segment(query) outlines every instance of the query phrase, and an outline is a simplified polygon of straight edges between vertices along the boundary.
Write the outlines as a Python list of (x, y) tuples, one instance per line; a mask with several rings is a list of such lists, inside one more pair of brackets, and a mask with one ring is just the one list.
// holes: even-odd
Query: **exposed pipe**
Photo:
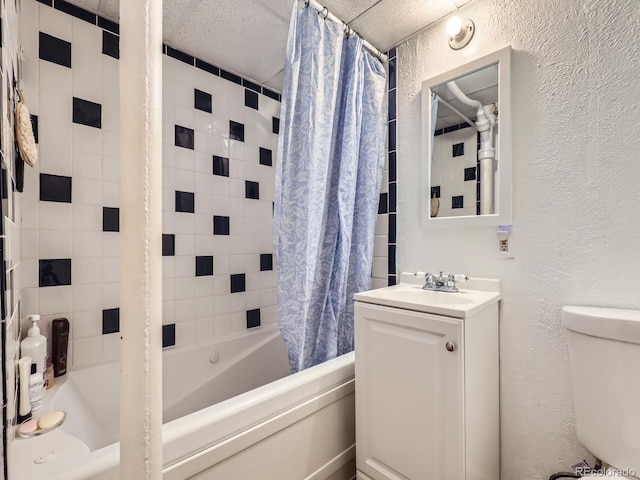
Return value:
[(480, 135), (480, 148), (478, 152), (478, 159), (480, 163), (480, 176), (481, 180), (480, 203), (480, 215), (494, 214), (493, 175), (493, 166), (495, 158), (495, 153), (493, 129), (496, 121), (495, 108), (495, 104), (483, 106), (481, 102), (471, 99), (464, 94), (455, 81), (448, 81), (447, 86), (457, 99), (466, 105), (477, 109), (477, 118), (474, 123)]

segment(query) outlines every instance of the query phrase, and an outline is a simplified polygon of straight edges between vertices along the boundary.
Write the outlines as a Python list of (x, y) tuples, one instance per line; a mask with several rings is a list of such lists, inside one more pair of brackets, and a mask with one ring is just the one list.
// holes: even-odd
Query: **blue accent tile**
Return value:
[(230, 235), (230, 218), (227, 216), (213, 216), (213, 235)]
[(389, 166), (389, 182), (393, 182), (397, 181), (397, 165), (396, 152), (391, 152), (388, 154)]
[(272, 117), (272, 132), (275, 134), (279, 134), (280, 124), (280, 119), (276, 117)]
[(457, 125), (454, 125), (447, 127), (444, 128), (443, 131), (444, 134), (459, 130), (459, 124), (455, 124)]
[(175, 324), (162, 325), (162, 347), (164, 348), (172, 346), (175, 346), (176, 341), (175, 334)]
[(194, 148), (194, 130), (186, 127), (175, 125), (175, 145), (181, 147), (193, 150)]
[(177, 50), (167, 45), (167, 55), (178, 60), (193, 66), (195, 62), (195, 58), (192, 56), (179, 50)]
[[(65, 67), (71, 68), (71, 43), (66, 41), (39, 31), (39, 58)], [(46, 82), (46, 79), (42, 79)]]
[(397, 82), (396, 75), (396, 70), (397, 60), (394, 58), (388, 61), (388, 80), (389, 90), (395, 89), (396, 87)]
[(230, 277), (230, 289), (231, 293), (240, 293), (245, 291), (245, 274), (232, 274)]
[(269, 271), (273, 270), (273, 254), (260, 254), (260, 271)]
[(225, 157), (215, 156), (214, 154), (213, 159), (213, 174), (215, 175), (229, 177), (229, 159)]
[(388, 150), (391, 151), (395, 151), (396, 149), (396, 121), (394, 120), (395, 121), (390, 121), (388, 125)]
[(196, 256), (196, 261), (195, 266), (196, 264), (195, 275), (198, 276), (213, 276), (213, 256)]
[(195, 201), (194, 197), (194, 193), (189, 192), (175, 191), (175, 211), (177, 212), (194, 213)]
[(381, 193), (380, 196), (379, 201), (378, 214), (384, 214), (388, 213), (388, 193)]
[(464, 169), (464, 181), (469, 181), (476, 180), (476, 167), (470, 167)]
[(444, 133), (444, 129), (436, 129), (434, 132), (434, 136), (438, 136), (443, 134)]
[(397, 200), (397, 183), (394, 182), (389, 184), (389, 213), (394, 213), (398, 210), (396, 210)]
[(389, 245), (388, 248), (388, 273), (391, 274), (396, 274), (396, 246), (394, 245)]
[(119, 36), (115, 35), (111, 33), (106, 30), (103, 30), (102, 47), (102, 53), (119, 60)]
[(244, 142), (245, 138), (244, 135), (245, 133), (244, 124), (230, 120), (229, 125), (229, 136), (231, 140), (235, 140), (239, 141)]
[(196, 89), (194, 89), (194, 108), (208, 113), (212, 113), (212, 95), (206, 92)]
[(103, 207), (103, 232), (119, 232), (119, 208)]
[(71, 203), (72, 199), (72, 177), (44, 174), (40, 174), (40, 201), (46, 201), (67, 203)]
[(175, 256), (175, 234), (162, 234), (162, 256)]
[(396, 241), (397, 218), (397, 214), (389, 214), (389, 218), (388, 219), (389, 223), (388, 230), (388, 242), (392, 244), (397, 242)]
[(242, 85), (247, 88), (254, 91), (255, 92), (260, 93), (262, 92), (262, 88), (261, 86), (246, 79), (242, 79)]
[(458, 143), (452, 145), (452, 155), (453, 157), (462, 156), (464, 155), (464, 143)]
[(277, 92), (270, 90), (266, 88), (263, 88), (263, 92), (262, 93), (266, 96), (278, 101), (281, 101), (281, 96)]
[(97, 103), (82, 99), (73, 97), (73, 123), (80, 124), (99, 129), (101, 128), (101, 105)]
[(246, 321), (247, 329), (258, 327), (261, 325), (260, 310), (261, 309), (254, 309), (252, 310), (248, 310), (246, 313)]
[(245, 89), (245, 106), (257, 110), (259, 109), (259, 104), (258, 93), (249, 89)]
[(387, 53), (389, 59), (396, 58), (397, 54), (397, 50), (395, 46), (388, 51), (388, 55)]
[(396, 118), (396, 91), (398, 90), (393, 90), (388, 93), (388, 120), (395, 120)]
[(464, 196), (460, 195), (461, 196), (452, 196), (452, 209), (459, 209), (464, 208)]
[(397, 277), (394, 275), (389, 275), (388, 278), (388, 286), (393, 286), (397, 284)]
[(216, 66), (202, 60), (196, 58), (195, 62), (195, 66), (200, 69), (212, 74), (216, 76), (220, 76), (220, 71), (219, 67)]
[(119, 332), (119, 325), (120, 321), (119, 314), (119, 308), (115, 308), (113, 309), (104, 309), (102, 312), (102, 334), (108, 334), (115, 333)]
[(262, 165), (268, 166), (272, 166), (272, 150), (261, 147), (260, 146), (259, 153), (259, 163)]
[(249, 181), (245, 181), (245, 198), (252, 199), (259, 199), (259, 183), (257, 182)]
[(72, 259), (39, 259), (39, 287), (47, 287), (56, 286), (71, 285), (71, 277)]

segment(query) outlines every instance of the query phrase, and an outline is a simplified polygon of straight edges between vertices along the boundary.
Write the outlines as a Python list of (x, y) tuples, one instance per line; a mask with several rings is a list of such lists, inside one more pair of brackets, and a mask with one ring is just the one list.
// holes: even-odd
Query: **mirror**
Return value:
[(466, 226), (503, 225), (511, 223), (511, 165), (510, 112), (510, 48), (508, 47), (425, 81), (422, 86), (422, 148), (424, 172), (423, 217), (430, 226)]

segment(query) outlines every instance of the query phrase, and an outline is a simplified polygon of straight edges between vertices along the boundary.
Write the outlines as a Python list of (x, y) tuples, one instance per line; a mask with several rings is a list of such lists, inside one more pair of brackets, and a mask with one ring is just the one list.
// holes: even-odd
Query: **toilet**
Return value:
[(600, 474), (599, 478), (611, 478), (637, 480), (640, 475), (640, 310), (570, 306), (562, 308), (562, 325), (567, 331), (577, 435), (580, 442), (589, 452), (609, 467), (606, 474)]

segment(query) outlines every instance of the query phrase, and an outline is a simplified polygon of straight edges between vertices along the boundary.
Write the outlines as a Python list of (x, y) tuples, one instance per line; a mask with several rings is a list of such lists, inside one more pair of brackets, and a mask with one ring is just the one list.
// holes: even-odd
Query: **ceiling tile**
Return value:
[(396, 45), (407, 37), (427, 26), (451, 12), (456, 10), (455, 0), (383, 0), (358, 18), (350, 25), (376, 47), (384, 51)]

